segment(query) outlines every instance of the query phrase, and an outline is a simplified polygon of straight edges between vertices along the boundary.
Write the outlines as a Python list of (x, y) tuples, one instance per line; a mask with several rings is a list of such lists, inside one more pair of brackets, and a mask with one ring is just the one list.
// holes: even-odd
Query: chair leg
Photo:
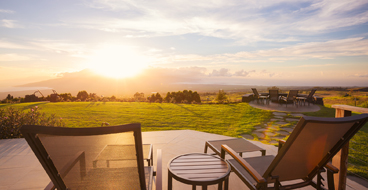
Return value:
[(281, 184), (279, 180), (279, 176), (272, 176), (272, 179), (275, 179), (274, 185), (274, 189), (276, 190), (280, 190)]
[(328, 170), (327, 171), (327, 175), (328, 189), (331, 190), (335, 190), (334, 181), (334, 173), (332, 171)]

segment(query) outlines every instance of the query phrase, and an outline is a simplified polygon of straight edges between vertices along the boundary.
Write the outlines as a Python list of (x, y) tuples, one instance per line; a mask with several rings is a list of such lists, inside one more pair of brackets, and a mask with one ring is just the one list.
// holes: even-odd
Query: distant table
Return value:
[(257, 151), (261, 151), (263, 157), (266, 153), (266, 150), (257, 146), (250, 142), (242, 138), (236, 138), (232, 139), (220, 140), (206, 141), (205, 146), (204, 153), (208, 153), (207, 152), (208, 147), (213, 151), (219, 156), (221, 156), (221, 146), (222, 144), (226, 144), (227, 145), (241, 156), (243, 152), (250, 152)]
[(307, 98), (305, 97), (296, 97), (296, 100), (299, 105), (301, 105), (303, 102), (305, 107), (305, 102)]
[(210, 155), (202, 153), (192, 153), (178, 156), (171, 160), (168, 164), (168, 190), (172, 190), (172, 178), (183, 183), (192, 185), (192, 190), (195, 190), (197, 185), (202, 186), (202, 190), (207, 190), (208, 185), (218, 184), (218, 189), (222, 190), (223, 183), (224, 181), (224, 189), (228, 190), (228, 182), (231, 169), (228, 163), (222, 159), (213, 155)]

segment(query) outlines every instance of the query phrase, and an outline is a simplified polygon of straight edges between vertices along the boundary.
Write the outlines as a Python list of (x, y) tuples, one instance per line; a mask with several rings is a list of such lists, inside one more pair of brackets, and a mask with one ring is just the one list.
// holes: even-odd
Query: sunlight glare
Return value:
[(109, 77), (118, 78), (122, 78), (133, 77), (140, 73), (143, 69), (147, 67), (148, 62), (147, 58), (142, 55), (139, 55), (134, 49), (125, 46), (113, 45), (107, 45), (95, 52), (91, 59), (88, 63), (88, 67), (97, 73)]

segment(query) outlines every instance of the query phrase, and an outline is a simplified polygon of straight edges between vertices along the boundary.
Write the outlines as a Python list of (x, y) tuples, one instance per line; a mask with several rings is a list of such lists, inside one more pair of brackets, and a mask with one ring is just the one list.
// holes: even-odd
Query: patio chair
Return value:
[(307, 103), (308, 101), (308, 105), (310, 105), (310, 103), (314, 103), (314, 97), (313, 96), (316, 90), (317, 89), (312, 89), (308, 96), (306, 98)]
[(260, 98), (264, 104), (264, 100), (265, 100), (267, 105), (269, 102), (268, 103), (269, 97), (270, 96), (265, 96), (259, 95), (259, 94), (256, 88), (251, 88), (254, 94), (254, 98), (258, 99), (257, 100), (257, 103), (259, 103)]
[(297, 105), (295, 102), (295, 98), (296, 98), (298, 94), (298, 90), (290, 90), (288, 96), (286, 97), (280, 97), (280, 103), (285, 103), (286, 105), (287, 108), (287, 104), (290, 103)]
[(153, 171), (153, 166), (144, 166), (141, 130), (140, 123), (123, 125), (91, 128), (69, 128), (28, 125), (22, 126), (21, 131), (27, 142), (33, 151), (51, 180), (45, 189), (57, 189), (61, 190), (70, 189), (140, 189), (148, 190), (152, 189), (153, 176), (156, 175), (156, 189), (162, 190), (162, 179), (161, 150), (158, 150), (157, 158), (158, 162), (158, 169), (157, 173)]
[(269, 90), (269, 98), (271, 102), (279, 102), (279, 95), (278, 90)]
[[(308, 117), (301, 118), (286, 142), (281, 141), (278, 153), (275, 157), (271, 155), (256, 157), (242, 158), (227, 145), (222, 145), (221, 156), (223, 159), (227, 152), (233, 159), (228, 160), (233, 170), (237, 175), (249, 188), (254, 190), (267, 189), (290, 189), (299, 188), (310, 185), (317, 189), (322, 189), (322, 178), (321, 173), (327, 169), (328, 189), (334, 189), (333, 174), (339, 171), (329, 162), (338, 152), (360, 129), (368, 120), (368, 114), (362, 114), (349, 117), (337, 118), (330, 118)], [(316, 183), (312, 180), (317, 176)], [(269, 186), (272, 182), (274, 186)]]

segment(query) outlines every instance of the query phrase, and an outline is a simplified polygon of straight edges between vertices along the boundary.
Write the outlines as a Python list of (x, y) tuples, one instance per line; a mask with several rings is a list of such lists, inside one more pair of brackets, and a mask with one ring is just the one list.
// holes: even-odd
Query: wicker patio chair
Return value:
[[(317, 189), (322, 189), (322, 178), (321, 173), (327, 169), (328, 189), (334, 189), (333, 174), (339, 171), (329, 162), (338, 152), (360, 129), (368, 121), (368, 114), (363, 114), (341, 118), (302, 117), (291, 134), (286, 142), (281, 141), (278, 153), (275, 157), (271, 155), (246, 158), (241, 158), (236, 152), (226, 145), (222, 145), (221, 156), (223, 159), (226, 153), (230, 154), (233, 159), (228, 160), (233, 170), (237, 175), (249, 188), (254, 190), (273, 189), (290, 189), (299, 188), (310, 185)], [(317, 180), (315, 183), (313, 180), (317, 175)], [(274, 186), (269, 186), (272, 182)]]
[(259, 102), (259, 100), (262, 100), (263, 104), (265, 99), (267, 105), (269, 102), (268, 103), (269, 99), (269, 96), (263, 96), (259, 94), (256, 88), (251, 88), (254, 94), (254, 98), (256, 98), (257, 102), (258, 104)]
[(290, 103), (297, 105), (295, 101), (295, 97), (296, 98), (298, 94), (298, 90), (290, 90), (288, 96), (286, 97), (280, 97), (280, 103), (285, 103), (286, 105), (287, 108), (287, 104)]
[(68, 128), (28, 125), (22, 126), (21, 131), (29, 145), (42, 165), (51, 180), (45, 189), (54, 189), (56, 188), (60, 190), (71, 189), (135, 189), (148, 190), (152, 189), (153, 176), (156, 174), (156, 189), (162, 190), (162, 179), (161, 150), (158, 150), (157, 161), (157, 173), (153, 171), (153, 166), (144, 166), (141, 130), (140, 124), (128, 124), (126, 125), (91, 128)]

